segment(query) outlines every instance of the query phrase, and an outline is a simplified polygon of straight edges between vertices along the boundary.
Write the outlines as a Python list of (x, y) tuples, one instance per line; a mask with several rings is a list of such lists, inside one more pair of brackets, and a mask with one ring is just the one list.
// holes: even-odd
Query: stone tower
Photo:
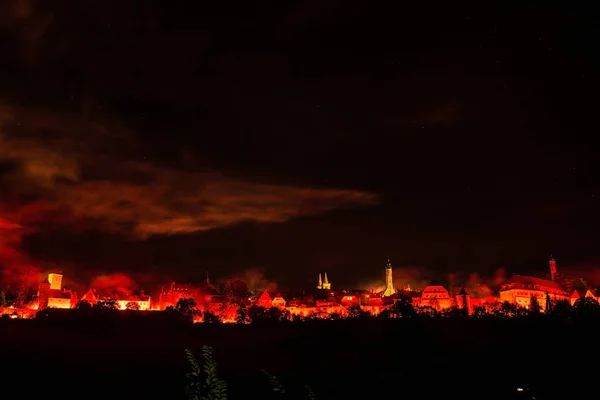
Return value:
[(459, 309), (465, 309), (467, 310), (467, 314), (471, 315), (471, 306), (470, 297), (464, 288), (465, 287), (461, 287), (461, 289), (459, 293), (456, 297), (456, 302)]
[(550, 257), (549, 263), (551, 280), (554, 281), (557, 279), (557, 272), (556, 261), (552, 255)]
[(394, 295), (396, 291), (393, 284), (393, 273), (391, 263), (389, 257), (388, 259), (385, 272), (385, 276), (386, 286), (383, 295), (384, 296), (386, 297)]
[(319, 272), (318, 283), (317, 289), (323, 289), (323, 284), (321, 272), (320, 274)]
[(47, 279), (50, 284), (50, 289), (53, 290), (62, 290), (62, 274), (60, 273), (49, 273)]

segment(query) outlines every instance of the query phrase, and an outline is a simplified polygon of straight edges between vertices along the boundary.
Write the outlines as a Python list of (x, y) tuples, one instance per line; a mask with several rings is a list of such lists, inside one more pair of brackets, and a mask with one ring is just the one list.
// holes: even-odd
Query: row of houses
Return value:
[(476, 307), (497, 303), (508, 302), (525, 308), (529, 307), (532, 296), (538, 298), (538, 302), (544, 310), (548, 301), (568, 300), (573, 305), (581, 296), (600, 300), (600, 291), (585, 288), (573, 289), (573, 278), (568, 286), (564, 284), (565, 280), (556, 270), (556, 262), (552, 256), (550, 262), (551, 280), (515, 275), (501, 285), (498, 296), (482, 297), (473, 297), (467, 288), (452, 288), (451, 292), (438, 282), (433, 281), (421, 291), (415, 291), (410, 289), (398, 290), (393, 286), (393, 273), (389, 259), (385, 270), (386, 288), (380, 292), (369, 290), (333, 290), (326, 274), (323, 281), (319, 273), (318, 283), (315, 288), (286, 293), (270, 291), (266, 290), (256, 295), (248, 293), (246, 286), (232, 284), (225, 295), (207, 279), (205, 283), (191, 284), (179, 284), (173, 283), (163, 286), (156, 302), (148, 295), (142, 293), (134, 295), (129, 293), (106, 293), (91, 289), (78, 299), (76, 293), (62, 286), (62, 274), (52, 272), (40, 285), (37, 308), (74, 308), (78, 300), (84, 300), (93, 305), (102, 300), (111, 299), (115, 300), (119, 309), (163, 310), (170, 306), (175, 306), (181, 298), (193, 298), (201, 309), (216, 312), (222, 312), (232, 303), (249, 306), (255, 304), (266, 308), (277, 307), (304, 314), (311, 311), (328, 312), (335, 312), (353, 305), (359, 305), (375, 312), (401, 298), (408, 299), (416, 307), (430, 307), (441, 310), (456, 306), (472, 310)]
[(91, 289), (79, 298), (74, 290), (64, 287), (62, 283), (63, 275), (59, 273), (50, 273), (45, 280), (40, 283), (37, 298), (28, 308), (37, 309), (53, 308), (66, 309), (74, 308), (80, 299), (93, 305), (102, 300), (110, 299), (115, 300), (119, 309), (124, 309), (131, 308), (139, 310), (151, 310), (153, 306), (151, 295), (137, 294), (109, 293)]

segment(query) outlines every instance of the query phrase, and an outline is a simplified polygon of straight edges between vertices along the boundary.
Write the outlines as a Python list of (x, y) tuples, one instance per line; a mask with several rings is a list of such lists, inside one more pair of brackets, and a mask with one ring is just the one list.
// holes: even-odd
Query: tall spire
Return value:
[(386, 286), (384, 291), (383, 296), (386, 297), (390, 296), (396, 293), (396, 291), (393, 285), (393, 272), (391, 264), (390, 258), (388, 257), (387, 263), (385, 271), (385, 278)]
[(322, 289), (323, 288), (323, 284), (322, 277), (321, 273), (319, 273), (318, 281), (318, 285), (317, 287), (318, 289)]
[(331, 284), (329, 283), (327, 274), (325, 271), (324, 276), (324, 281), (322, 287), (324, 289), (330, 290), (331, 288)]

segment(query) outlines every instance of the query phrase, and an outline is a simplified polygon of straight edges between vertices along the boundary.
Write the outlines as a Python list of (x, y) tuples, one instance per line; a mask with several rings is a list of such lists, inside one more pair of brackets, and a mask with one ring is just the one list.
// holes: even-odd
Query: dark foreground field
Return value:
[(480, 321), (474, 320), (406, 321), (347, 321), (267, 326), (175, 326), (119, 322), (97, 324), (77, 322), (49, 322), (30, 320), (0, 321), (0, 357), (3, 367), (1, 398), (7, 390), (18, 395), (9, 398), (41, 398), (48, 396), (64, 399), (102, 398), (111, 399), (183, 399), (184, 374), (189, 370), (183, 349), (190, 348), (201, 358), (201, 345), (212, 345), (221, 376), (229, 383), (231, 399), (271, 398), (270, 386), (261, 368), (277, 375), (290, 392), (290, 398), (303, 398), (302, 387), (310, 384), (318, 399), (355, 399), (386, 398), (418, 398), (503, 399), (518, 398), (517, 387), (532, 388), (538, 400), (554, 398), (577, 398), (582, 393), (598, 394), (595, 376), (598, 336), (596, 327), (546, 321), (538, 322), (507, 320)]

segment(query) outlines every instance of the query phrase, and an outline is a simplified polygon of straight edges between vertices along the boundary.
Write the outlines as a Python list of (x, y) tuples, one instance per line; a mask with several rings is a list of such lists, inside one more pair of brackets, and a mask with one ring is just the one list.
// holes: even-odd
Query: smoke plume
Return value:
[(254, 268), (256, 269), (250, 269), (241, 274), (237, 275), (232, 278), (233, 280), (238, 279), (246, 283), (248, 290), (252, 293), (262, 292), (263, 290), (274, 291), (277, 289), (277, 284), (271, 280), (267, 279), (263, 270)]
[(101, 275), (94, 278), (90, 285), (92, 289), (96, 290), (98, 292), (118, 299), (121, 298), (127, 298), (139, 292), (139, 288), (136, 282), (129, 276), (121, 273), (106, 275)]
[(0, 217), (0, 266), (2, 273), (1, 278), (3, 285), (13, 288), (19, 286), (35, 284), (39, 283), (40, 272), (39, 268), (33, 265), (25, 254), (19, 250), (19, 245), (22, 238), (25, 233), (25, 229), (19, 225)]

